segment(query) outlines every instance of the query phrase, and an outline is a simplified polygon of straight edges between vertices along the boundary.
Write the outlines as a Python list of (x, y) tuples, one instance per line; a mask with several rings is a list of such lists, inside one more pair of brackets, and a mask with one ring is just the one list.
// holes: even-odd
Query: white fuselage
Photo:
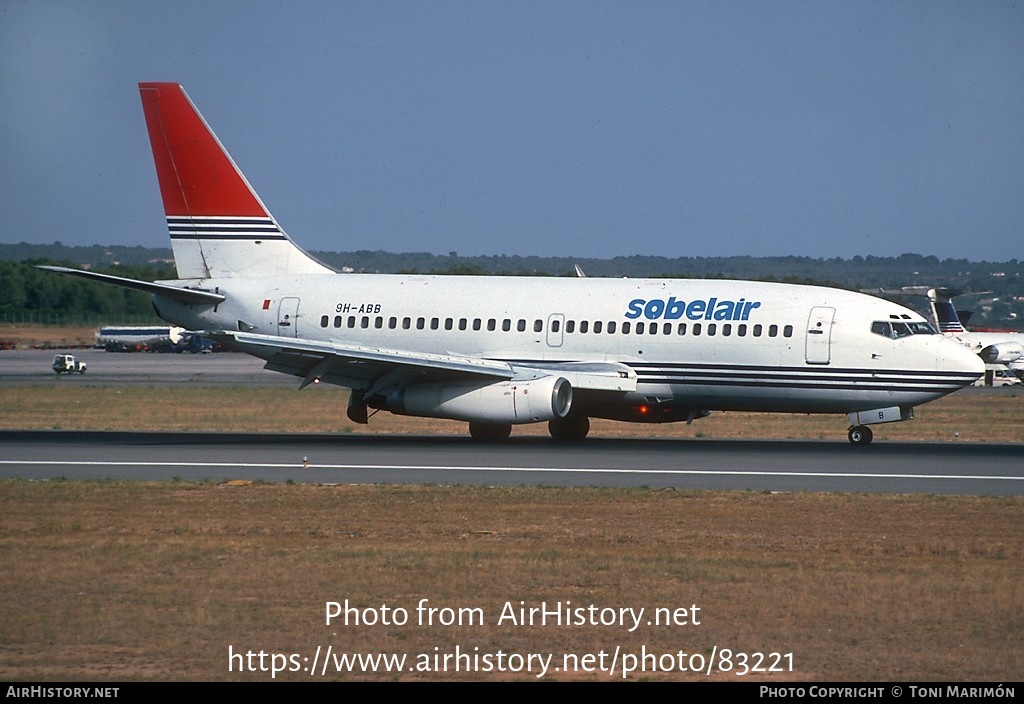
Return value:
[[(824, 287), (723, 280), (686, 280), (333, 274), (286, 277), (210, 279), (201, 286), (228, 296), (217, 308), (185, 305), (156, 296), (157, 308), (165, 319), (194, 330), (241, 329), (258, 333), (417, 353), (456, 354), (515, 363), (620, 362), (637, 371), (637, 389), (611, 401), (607, 394), (578, 394), (575, 404), (593, 416), (657, 422), (679, 420), (694, 409), (841, 413), (892, 406), (910, 407), (939, 397), (971, 382), (984, 371), (980, 361), (961, 346), (937, 334), (913, 334), (898, 338), (872, 331), (873, 323), (912, 323), (921, 331), (924, 318), (902, 306), (862, 294)], [(635, 417), (635, 403), (656, 411), (648, 418)], [(354, 377), (339, 382), (357, 389), (366, 385)], [(239, 348), (268, 359), (266, 350)]]

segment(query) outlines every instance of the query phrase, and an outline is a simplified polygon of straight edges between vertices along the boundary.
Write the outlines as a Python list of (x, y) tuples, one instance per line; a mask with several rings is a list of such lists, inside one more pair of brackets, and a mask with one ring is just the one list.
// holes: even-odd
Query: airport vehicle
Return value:
[(999, 364), (985, 364), (985, 373), (983, 377), (974, 382), (974, 386), (991, 386), (995, 387), (1008, 386), (1015, 386), (1024, 384), (1008, 366)]
[(71, 374), (76, 372), (83, 375), (86, 371), (87, 365), (84, 361), (78, 360), (73, 354), (58, 354), (53, 358), (52, 368), (54, 372), (58, 374), (65, 373)]
[(54, 266), (47, 269), (150, 292), (159, 317), (266, 360), (265, 368), (299, 377), (299, 388), (322, 382), (350, 388), (348, 418), (366, 424), (370, 410), (467, 421), (473, 439), (495, 442), (507, 438), (515, 424), (547, 421), (552, 437), (570, 441), (586, 437), (592, 417), (644, 423), (691, 422), (719, 409), (849, 415), (849, 441), (866, 446), (873, 439), (869, 425), (911, 419), (914, 407), (969, 385), (984, 372), (980, 358), (940, 335), (914, 311), (871, 296), (830, 288), (745, 281), (338, 274), (300, 249), (277, 223), (182, 89), (174, 83), (142, 83), (140, 90), (179, 280), (147, 282)]

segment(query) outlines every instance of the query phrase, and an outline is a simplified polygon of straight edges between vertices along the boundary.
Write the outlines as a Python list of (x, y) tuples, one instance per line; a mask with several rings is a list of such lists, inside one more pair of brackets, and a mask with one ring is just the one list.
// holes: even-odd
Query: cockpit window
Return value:
[(887, 338), (897, 339), (911, 335), (928, 334), (937, 334), (934, 328), (928, 322), (900, 322), (876, 321), (871, 324), (871, 332)]
[(895, 338), (905, 337), (912, 334), (909, 327), (906, 323), (897, 322), (892, 324), (893, 334)]
[(871, 329), (872, 333), (885, 337), (890, 338), (892, 337), (892, 331), (891, 326), (888, 322), (876, 321), (872, 323)]

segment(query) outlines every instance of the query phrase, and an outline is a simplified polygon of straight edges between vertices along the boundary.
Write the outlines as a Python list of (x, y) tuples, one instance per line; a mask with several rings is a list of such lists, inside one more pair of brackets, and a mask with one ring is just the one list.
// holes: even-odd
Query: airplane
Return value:
[(177, 280), (149, 282), (54, 266), (50, 270), (148, 292), (160, 318), (265, 360), (265, 368), (298, 377), (300, 388), (323, 382), (349, 388), (348, 418), (366, 424), (372, 411), (467, 421), (473, 440), (496, 443), (508, 439), (513, 425), (546, 421), (554, 440), (579, 441), (589, 433), (591, 417), (641, 423), (692, 422), (715, 411), (757, 411), (848, 415), (848, 441), (864, 447), (873, 441), (871, 425), (912, 419), (914, 407), (968, 386), (985, 371), (980, 358), (940, 334), (918, 313), (876, 297), (832, 288), (751, 281), (398, 275), (337, 273), (298, 247), (279, 225), (179, 84), (148, 82), (139, 87), (178, 276)]
[(959, 341), (974, 352), (988, 365), (1004, 365), (1017, 373), (1024, 370), (1024, 332), (1002, 331), (967, 331), (952, 302), (953, 297), (964, 294), (961, 290), (942, 287), (909, 286), (902, 289), (905, 293), (928, 296), (936, 322), (942, 333)]

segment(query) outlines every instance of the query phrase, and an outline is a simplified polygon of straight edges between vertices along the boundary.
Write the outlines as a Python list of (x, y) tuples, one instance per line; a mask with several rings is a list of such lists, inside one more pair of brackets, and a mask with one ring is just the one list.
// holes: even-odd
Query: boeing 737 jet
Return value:
[(941, 335), (916, 312), (873, 296), (831, 288), (744, 281), (340, 274), (301, 250), (278, 224), (180, 86), (173, 83), (142, 83), (139, 88), (179, 279), (153, 283), (58, 267), (53, 270), (150, 292), (159, 317), (267, 361), (264, 367), (300, 378), (299, 388), (323, 382), (350, 388), (348, 417), (366, 424), (370, 410), (467, 421), (474, 439), (492, 441), (508, 438), (513, 425), (546, 421), (553, 438), (572, 441), (587, 436), (590, 417), (644, 423), (691, 422), (717, 410), (848, 414), (850, 442), (864, 446), (872, 441), (869, 425), (910, 419), (914, 408), (972, 383), (985, 369), (977, 355)]

